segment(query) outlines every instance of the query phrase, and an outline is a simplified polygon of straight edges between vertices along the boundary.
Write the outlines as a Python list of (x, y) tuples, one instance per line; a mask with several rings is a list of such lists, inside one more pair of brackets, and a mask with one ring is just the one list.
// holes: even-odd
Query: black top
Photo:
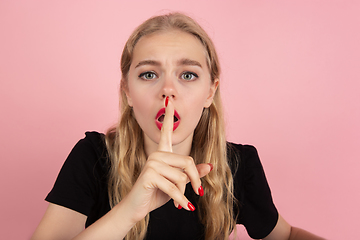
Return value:
[[(109, 166), (106, 147), (104, 141), (104, 135), (96, 132), (87, 132), (86, 137), (77, 143), (66, 160), (58, 176), (53, 188), (47, 196), (46, 201), (72, 209), (87, 216), (86, 227), (90, 225), (107, 213), (110, 209), (107, 187), (107, 178)], [(270, 190), (259, 158), (256, 150), (253, 146), (228, 143), (228, 157), (234, 180), (234, 194), (239, 203), (240, 207), (234, 207), (235, 215), (239, 212), (237, 223), (245, 226), (250, 236), (257, 239), (266, 237), (276, 225), (279, 213), (273, 203)], [(150, 213), (150, 220), (146, 239), (204, 239), (204, 229), (198, 218), (196, 209), (193, 213), (183, 209), (179, 210), (173, 206), (173, 200)], [(185, 193), (186, 197), (197, 207), (197, 196), (188, 183)]]

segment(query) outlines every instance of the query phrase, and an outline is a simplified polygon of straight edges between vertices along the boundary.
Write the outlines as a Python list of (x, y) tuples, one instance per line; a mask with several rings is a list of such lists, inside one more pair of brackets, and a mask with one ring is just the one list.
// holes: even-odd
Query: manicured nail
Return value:
[(195, 211), (195, 207), (189, 202), (188, 203), (188, 207), (191, 211)]
[(198, 190), (200, 196), (203, 196), (204, 194), (204, 192), (202, 186), (200, 186)]
[(182, 207), (179, 203), (178, 208), (179, 210), (183, 208)]
[(165, 107), (167, 107), (169, 99), (169, 96), (167, 96), (165, 100)]
[(210, 163), (207, 164), (211, 167), (210, 171), (214, 170), (213, 169), (213, 165)]

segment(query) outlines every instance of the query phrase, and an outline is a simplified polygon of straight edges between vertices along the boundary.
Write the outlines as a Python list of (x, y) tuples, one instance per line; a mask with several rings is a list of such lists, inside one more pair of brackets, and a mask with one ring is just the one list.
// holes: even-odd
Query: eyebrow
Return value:
[(161, 65), (160, 62), (152, 60), (143, 60), (145, 61), (140, 61), (135, 67), (135, 68), (145, 65), (159, 66)]
[(201, 68), (202, 68), (201, 64), (197, 61), (185, 58), (184, 59), (180, 59), (178, 62), (178, 65), (188, 65), (197, 66)]
[[(202, 68), (202, 65), (197, 61), (185, 58), (181, 59), (176, 63), (179, 65), (197, 66), (201, 68)], [(162, 64), (158, 61), (152, 60), (143, 60), (145, 61), (141, 61), (134, 67), (136, 68), (145, 65), (159, 66)]]

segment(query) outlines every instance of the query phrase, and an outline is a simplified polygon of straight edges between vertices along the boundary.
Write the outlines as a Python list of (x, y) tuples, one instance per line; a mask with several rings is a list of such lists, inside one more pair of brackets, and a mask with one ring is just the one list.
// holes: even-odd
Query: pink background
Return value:
[[(360, 1), (287, 1), (283, 0), (271, 1), (166, 1), (19, 1), (1, 0), (0, 5), (0, 99), (1, 116), (0, 121), (1, 180), (0, 229), (0, 239), (29, 239), (48, 205), (43, 199), (51, 188), (62, 164), (74, 144), (89, 130), (104, 131), (117, 120), (118, 112), (119, 60), (124, 42), (135, 27), (150, 16), (172, 10), (183, 11), (194, 17), (208, 32), (215, 42), (222, 65), (222, 92), (226, 109), (228, 139), (235, 142), (252, 144), (257, 147), (273, 193), (274, 200), (280, 212), (288, 222), (330, 239), (359, 239), (360, 193), (359, 183), (360, 127), (360, 65)], [(244, 229), (239, 230), (245, 236)]]

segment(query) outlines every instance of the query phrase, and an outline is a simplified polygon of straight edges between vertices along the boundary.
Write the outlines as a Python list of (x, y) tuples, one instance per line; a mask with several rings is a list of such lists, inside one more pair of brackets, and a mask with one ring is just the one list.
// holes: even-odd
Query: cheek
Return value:
[(149, 109), (146, 105), (142, 104), (139, 105), (135, 104), (134, 104), (133, 108), (134, 116), (141, 129), (145, 131), (146, 133), (146, 130), (153, 121), (151, 121), (151, 112), (150, 114)]
[(207, 99), (209, 95), (209, 92), (206, 90), (202, 90), (204, 91), (199, 91), (195, 94), (191, 94), (193, 95), (188, 97), (193, 100), (189, 101), (190, 102), (192, 102), (193, 106), (197, 108), (198, 109), (203, 109), (205, 107)]
[(143, 121), (143, 118), (147, 116), (147, 111), (149, 111), (150, 107), (147, 105), (149, 104), (148, 97), (140, 92), (136, 91), (132, 88), (131, 87), (128, 96), (128, 100), (129, 104), (133, 109), (136, 118), (139, 123)]
[(136, 115), (134, 116), (139, 117), (144, 117), (148, 115), (148, 113), (150, 110), (151, 109), (150, 104), (147, 97), (144, 96), (146, 95), (142, 95), (132, 99), (133, 105), (133, 109)]
[(130, 79), (128, 83), (128, 88), (127, 97), (129, 105), (130, 105), (133, 107), (137, 106), (141, 106), (141, 103), (144, 102), (144, 97), (145, 99), (147, 94), (142, 93), (145, 91), (140, 88), (140, 87), (133, 83), (132, 82)]
[(140, 94), (133, 94), (132, 97), (132, 102), (134, 106), (132, 107), (141, 108), (144, 103), (146, 104), (146, 101), (144, 101), (145, 97), (144, 95)]
[(189, 118), (193, 124), (197, 125), (198, 121), (199, 121), (203, 111), (206, 99), (205, 95), (203, 94), (198, 94), (200, 95), (192, 94), (194, 95), (189, 95), (188, 97), (186, 109), (188, 109), (187, 114)]

